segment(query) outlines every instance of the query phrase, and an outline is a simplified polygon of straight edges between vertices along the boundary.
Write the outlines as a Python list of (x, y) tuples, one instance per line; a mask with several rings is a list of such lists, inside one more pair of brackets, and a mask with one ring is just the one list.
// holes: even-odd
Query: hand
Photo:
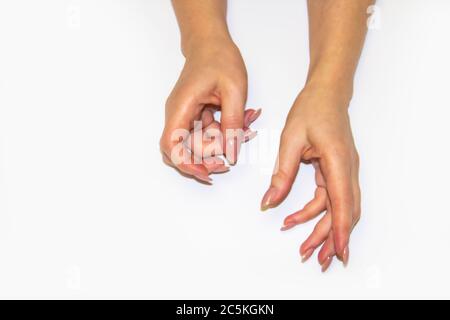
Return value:
[(314, 199), (307, 204), (303, 209), (287, 217), (284, 221), (283, 231), (312, 219), (325, 211), (327, 212), (320, 220), (309, 237), (300, 247), (300, 252), (303, 261), (309, 258), (318, 247), (323, 243), (318, 259), (323, 271), (327, 270), (335, 254), (346, 266), (349, 256), (349, 243), (350, 233), (360, 217), (360, 191), (358, 177), (359, 161), (352, 134), (347, 109), (350, 98), (329, 90), (305, 88), (296, 100), (289, 114), (281, 137), (278, 161), (269, 189), (264, 196), (262, 202), (262, 209), (266, 209), (277, 205), (282, 202), (289, 192), (299, 169), (300, 162), (313, 163), (316, 171), (316, 182), (317, 186)]
[[(212, 106), (208, 106), (203, 109), (201, 117), (202, 130), (200, 142), (195, 140), (195, 131), (193, 128), (190, 132), (184, 143), (190, 154), (194, 157), (199, 157), (209, 174), (229, 172), (229, 168), (220, 157), (223, 155), (222, 143), (217, 147), (211, 148), (212, 145), (216, 144), (215, 140), (208, 137), (209, 130), (220, 130), (221, 124), (214, 119), (214, 114), (218, 107)], [(247, 142), (256, 137), (257, 133), (249, 128), (252, 123), (258, 119), (261, 113), (261, 109), (256, 110), (252, 109), (247, 109), (244, 114), (244, 137), (243, 142)], [(186, 174), (180, 171), (168, 157), (163, 153), (163, 162), (177, 170), (182, 174), (186, 176)], [(208, 176), (207, 180), (200, 177), (195, 177), (203, 182), (211, 183), (212, 179)], [(208, 153), (207, 148), (213, 149), (215, 152), (206, 157), (204, 155)]]
[[(194, 121), (202, 120), (203, 111), (210, 105), (220, 106), (221, 113), (220, 130), (225, 138), (228, 129), (244, 129), (244, 111), (247, 94), (247, 75), (243, 60), (237, 47), (229, 40), (216, 41), (212, 40), (195, 46), (195, 50), (186, 50), (186, 63), (176, 85), (169, 97), (166, 104), (166, 116), (165, 127), (160, 142), (161, 150), (165, 159), (170, 161), (178, 169), (185, 174), (193, 176), (202, 181), (209, 181), (209, 171), (203, 160), (198, 163), (194, 161), (184, 161), (180, 163), (173, 161), (174, 149), (180, 142), (180, 138), (185, 142), (194, 126)], [(226, 157), (230, 164), (236, 164), (241, 142), (244, 138), (231, 137), (222, 142)], [(183, 135), (174, 136), (174, 132), (179, 132), (182, 128)], [(192, 160), (196, 156), (192, 153)]]

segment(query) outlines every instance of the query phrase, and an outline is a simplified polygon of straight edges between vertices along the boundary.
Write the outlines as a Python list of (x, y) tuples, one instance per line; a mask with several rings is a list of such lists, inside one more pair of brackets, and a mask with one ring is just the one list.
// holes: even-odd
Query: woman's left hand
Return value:
[(350, 233), (360, 217), (360, 193), (358, 173), (359, 169), (359, 160), (353, 139), (347, 110), (350, 99), (330, 90), (306, 88), (299, 95), (289, 113), (281, 138), (277, 165), (271, 181), (271, 185), (263, 198), (261, 206), (263, 210), (280, 204), (288, 194), (295, 179), (301, 162), (314, 164), (316, 172), (316, 181), (317, 187), (314, 198), (301, 210), (286, 217), (282, 230), (286, 230), (312, 219), (325, 211), (327, 212), (320, 220), (309, 237), (300, 247), (300, 252), (303, 261), (309, 258), (318, 247), (322, 245), (318, 258), (324, 272), (329, 266), (335, 255), (346, 265), (349, 257), (349, 245)]

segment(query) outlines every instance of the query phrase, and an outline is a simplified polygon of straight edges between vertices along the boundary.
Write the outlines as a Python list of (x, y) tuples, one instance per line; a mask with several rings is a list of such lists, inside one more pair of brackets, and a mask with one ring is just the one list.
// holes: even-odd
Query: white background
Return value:
[[(370, 30), (356, 79), (355, 95), (351, 107), (352, 123), (362, 162), (363, 218), (352, 236), (350, 265), (345, 269), (335, 262), (326, 274), (321, 273), (315, 257), (301, 265), (297, 248), (313, 228), (313, 222), (285, 233), (278, 231), (284, 217), (306, 204), (313, 192), (312, 168), (304, 167), (288, 199), (278, 208), (266, 213), (259, 212), (259, 202), (268, 185), (278, 141), (274, 139), (272, 149), (263, 151), (257, 161), (241, 163), (229, 173), (214, 177), (214, 186), (206, 186), (184, 178), (161, 163), (158, 142), (163, 125), (164, 102), (182, 66), (178, 29), (169, 1), (159, 0), (62, 1), (0, 0), (0, 298), (18, 298), (450, 298), (450, 245), (449, 185), (449, 66), (450, 46), (448, 41), (450, 1), (402, 0), (379, 1), (377, 24)], [(249, 105), (265, 109), (255, 126), (262, 134), (244, 149), (262, 150), (264, 132), (280, 131), (289, 108), (304, 82), (308, 62), (306, 1), (232, 0), (229, 6), (230, 29), (246, 60), (250, 81)]]

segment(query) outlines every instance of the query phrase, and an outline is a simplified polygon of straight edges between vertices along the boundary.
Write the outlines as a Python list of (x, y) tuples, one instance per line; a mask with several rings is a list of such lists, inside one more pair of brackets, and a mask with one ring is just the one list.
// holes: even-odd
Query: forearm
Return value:
[(306, 87), (322, 88), (329, 90), (333, 90), (351, 98), (353, 87), (353, 81), (354, 75), (363, 46), (367, 28), (366, 23), (367, 16), (366, 14), (368, 6), (374, 3), (374, 0), (308, 0), (308, 5), (310, 37), (310, 65)]
[(181, 32), (181, 45), (183, 53), (186, 56), (197, 47), (209, 43), (225, 41), (231, 41), (226, 21), (227, 0), (172, 0), (172, 2)]

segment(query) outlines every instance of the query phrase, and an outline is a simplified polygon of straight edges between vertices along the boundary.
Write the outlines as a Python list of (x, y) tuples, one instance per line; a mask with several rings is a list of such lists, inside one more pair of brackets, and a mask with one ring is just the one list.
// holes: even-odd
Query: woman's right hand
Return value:
[[(160, 140), (160, 145), (164, 160), (175, 167), (183, 173), (203, 181), (210, 181), (208, 167), (204, 162), (201, 155), (192, 154), (191, 161), (174, 161), (176, 147), (180, 145), (180, 140), (185, 141), (194, 127), (194, 121), (204, 121), (205, 109), (212, 105), (218, 106), (221, 112), (220, 129), (223, 137), (227, 136), (227, 130), (244, 129), (244, 112), (247, 95), (247, 75), (244, 62), (238, 49), (230, 39), (214, 39), (191, 45), (189, 49), (185, 50), (186, 62), (178, 80), (166, 103), (166, 112), (165, 127)], [(230, 165), (236, 163), (241, 143), (246, 138), (232, 137), (223, 141), (222, 149)], [(200, 156), (200, 162), (192, 160), (196, 157)], [(208, 123), (202, 123), (202, 128), (208, 127)]]

